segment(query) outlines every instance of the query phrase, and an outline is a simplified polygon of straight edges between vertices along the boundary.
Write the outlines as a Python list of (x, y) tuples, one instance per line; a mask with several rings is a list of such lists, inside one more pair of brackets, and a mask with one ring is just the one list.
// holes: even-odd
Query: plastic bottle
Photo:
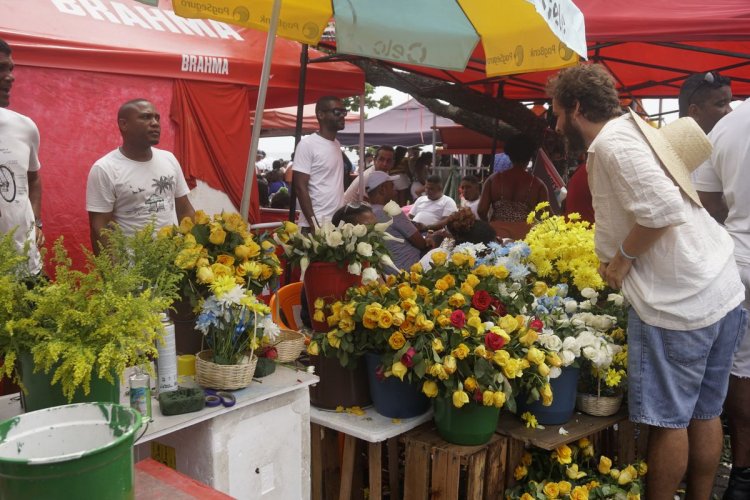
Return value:
[(142, 416), (146, 417), (150, 419), (152, 415), (151, 399), (150, 376), (144, 371), (140, 367), (136, 367), (135, 372), (129, 377), (129, 388), (130, 406), (140, 412)]

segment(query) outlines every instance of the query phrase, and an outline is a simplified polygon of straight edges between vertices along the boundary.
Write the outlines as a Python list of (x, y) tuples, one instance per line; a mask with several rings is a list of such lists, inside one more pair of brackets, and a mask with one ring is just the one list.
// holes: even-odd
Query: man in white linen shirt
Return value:
[[(601, 262), (600, 272), (611, 288), (621, 289), (632, 306), (629, 312), (628, 333), (629, 413), (632, 421), (651, 425), (647, 457), (646, 495), (649, 500), (671, 500), (687, 470), (688, 498), (709, 498), (722, 449), (721, 413), (734, 349), (745, 330), (747, 312), (740, 306), (745, 294), (732, 256), (732, 239), (701, 207), (687, 172), (709, 156), (710, 145), (693, 119), (684, 118), (670, 124), (672, 135), (653, 129), (633, 114), (622, 115), (614, 80), (601, 65), (587, 64), (564, 69), (547, 85), (557, 120), (556, 131), (565, 135), (573, 149), (589, 148), (587, 166), (596, 220), (595, 249)], [(691, 141), (692, 150), (677, 141)]]
[(319, 131), (303, 138), (297, 146), (294, 156), (293, 186), (300, 210), (299, 227), (314, 232), (315, 227), (332, 218), (337, 209), (343, 205), (344, 185), (344, 165), (340, 143), (336, 138), (338, 132), (345, 127), (345, 118), (348, 112), (343, 103), (338, 97), (326, 96), (319, 99), (316, 104), (316, 115), (319, 125)]
[[(723, 223), (734, 241), (734, 255), (745, 290), (745, 308), (750, 307), (750, 202), (750, 112), (750, 99), (719, 121), (708, 136), (714, 146), (711, 158), (694, 172), (693, 180), (702, 202), (707, 198), (721, 204), (724, 208), (717, 211), (724, 216), (712, 213), (719, 223)], [(746, 333), (735, 355), (730, 378), (729, 387), (725, 408), (729, 422), (732, 456), (732, 469), (727, 489), (723, 495), (723, 500), (737, 500), (750, 498), (750, 334)]]

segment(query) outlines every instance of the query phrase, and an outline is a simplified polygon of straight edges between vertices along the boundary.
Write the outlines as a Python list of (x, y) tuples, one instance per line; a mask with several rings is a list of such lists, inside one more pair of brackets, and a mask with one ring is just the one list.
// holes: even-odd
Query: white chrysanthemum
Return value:
[(280, 333), (280, 329), (278, 325), (272, 319), (271, 315), (266, 315), (262, 321), (263, 335), (271, 342), (275, 342), (278, 337)]

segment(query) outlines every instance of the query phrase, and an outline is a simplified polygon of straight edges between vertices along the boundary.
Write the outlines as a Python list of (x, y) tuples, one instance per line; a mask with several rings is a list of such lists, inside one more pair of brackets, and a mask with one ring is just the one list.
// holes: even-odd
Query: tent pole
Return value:
[(255, 120), (253, 124), (250, 153), (248, 157), (240, 211), (241, 215), (248, 221), (249, 215), (250, 196), (253, 182), (255, 182), (255, 172), (256, 168), (255, 163), (262, 124), (263, 114), (275, 42), (277, 28), (279, 21), (281, 4), (281, 0), (274, 0), (272, 14), (267, 39), (255, 112)]
[[(308, 61), (308, 44), (303, 44), (300, 56), (300, 77), (297, 104), (297, 112), (295, 128), (294, 145), (295, 150), (301, 138), (303, 119), (306, 82), (306, 76)], [(294, 187), (294, 176), (292, 176), (292, 180), (290, 188), (290, 203), (288, 220), (294, 222), (296, 218), (296, 195)]]
[(437, 153), (436, 149), (437, 135), (436, 125), (437, 115), (433, 113), (432, 136), (432, 153), (433, 151), (432, 160), (432, 164), (433, 172), (437, 164)]
[[(499, 123), (499, 116), (496, 115), (494, 120), (493, 137), (492, 147), (491, 154), (491, 158), (490, 175), (494, 170), (494, 166), (495, 156), (497, 152), (497, 142), (498, 144), (497, 130)], [(496, 100), (499, 100), (503, 96), (504, 92), (505, 81), (501, 79), (498, 83), (496, 94)], [(481, 169), (481, 177), (484, 177), (485, 170)]]
[(364, 200), (365, 190), (365, 181), (364, 177), (365, 163), (365, 158), (364, 122), (365, 95), (363, 92), (359, 97), (360, 123), (359, 150), (359, 163), (358, 174), (359, 178), (358, 187), (358, 197), (360, 201)]

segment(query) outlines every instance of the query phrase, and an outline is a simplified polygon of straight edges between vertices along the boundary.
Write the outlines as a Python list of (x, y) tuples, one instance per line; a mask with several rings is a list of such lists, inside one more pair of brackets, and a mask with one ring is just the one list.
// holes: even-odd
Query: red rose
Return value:
[(485, 341), (485, 346), (489, 349), (493, 351), (501, 349), (505, 344), (505, 339), (501, 336), (491, 332), (488, 332), (485, 336), (484, 343)]
[(491, 306), (495, 312), (498, 316), (503, 316), (507, 314), (507, 310), (505, 304), (499, 300), (495, 299), (493, 299)]
[(456, 328), (460, 329), (464, 327), (466, 319), (464, 312), (460, 310), (455, 310), (450, 317), (451, 324)]
[(479, 290), (474, 293), (472, 300), (472, 306), (476, 309), (481, 312), (485, 311), (492, 303), (492, 298), (487, 291), (483, 290)]
[(376, 379), (382, 382), (385, 378), (385, 371), (383, 365), (379, 365), (376, 369), (375, 371)]
[(404, 354), (401, 359), (402, 364), (404, 364), (407, 368), (411, 368), (413, 365), (413, 356), (416, 354), (416, 350), (412, 347), (410, 347)]
[(483, 395), (482, 391), (478, 388), (474, 390), (473, 399), (477, 402), (481, 403), (483, 400)]
[(538, 332), (541, 332), (543, 328), (544, 324), (540, 319), (536, 318), (530, 322), (529, 327), (530, 328)]

